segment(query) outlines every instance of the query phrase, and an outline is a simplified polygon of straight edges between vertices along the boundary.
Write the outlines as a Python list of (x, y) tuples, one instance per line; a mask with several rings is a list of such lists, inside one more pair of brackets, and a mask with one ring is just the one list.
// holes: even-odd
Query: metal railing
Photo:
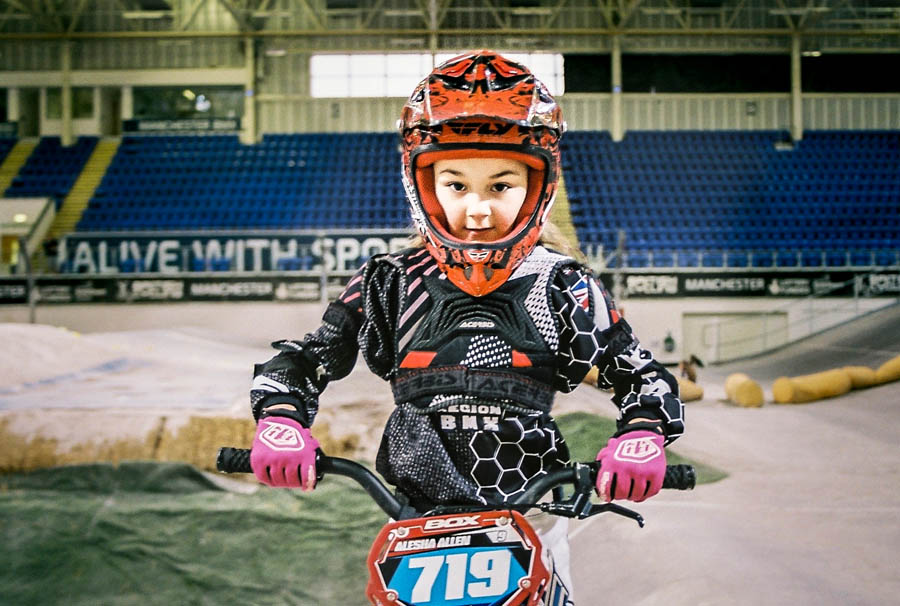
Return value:
[[(861, 274), (845, 282), (829, 284), (803, 299), (790, 302), (770, 310), (746, 314), (737, 319), (725, 320), (718, 318), (704, 325), (702, 331), (703, 342), (708, 345), (707, 358), (710, 363), (723, 363), (771, 352), (802, 339), (815, 335), (859, 317), (888, 306), (900, 302), (900, 298), (880, 297), (876, 300), (873, 295), (880, 294), (873, 290), (871, 278), (874, 274)], [(827, 297), (832, 293), (852, 286), (852, 297), (842, 298)]]

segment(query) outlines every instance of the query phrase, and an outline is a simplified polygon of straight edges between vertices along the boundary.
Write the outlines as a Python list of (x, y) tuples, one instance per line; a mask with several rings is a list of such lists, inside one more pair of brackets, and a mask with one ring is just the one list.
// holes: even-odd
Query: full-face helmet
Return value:
[[(418, 85), (405, 105), (398, 125), (402, 147), (403, 181), (413, 220), (430, 253), (450, 280), (463, 291), (475, 296), (485, 295), (500, 287), (537, 244), (555, 197), (560, 168), (559, 140), (565, 130), (561, 110), (546, 88), (526, 67), (488, 49), (458, 56), (440, 65)], [(450, 233), (442, 208), (436, 198), (433, 165), (439, 159), (498, 157), (520, 161), (529, 167), (528, 190), (525, 200), (511, 230), (499, 240), (492, 242), (465, 242)]]

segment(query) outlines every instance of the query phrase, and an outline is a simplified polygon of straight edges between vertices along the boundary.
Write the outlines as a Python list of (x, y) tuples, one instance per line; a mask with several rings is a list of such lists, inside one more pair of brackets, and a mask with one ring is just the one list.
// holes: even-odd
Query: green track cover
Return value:
[(54, 468), (0, 478), (0, 524), (4, 546), (0, 553), (0, 604), (133, 605), (241, 604), (256, 605), (364, 605), (365, 560), (371, 540), (387, 519), (366, 494), (342, 478), (330, 478), (313, 493), (261, 489), (249, 494), (227, 490), (211, 477), (188, 465), (134, 462), (117, 465), (100, 464)]
[[(0, 553), (0, 605), (20, 606), (62, 604), (67, 606), (90, 605), (260, 605), (365, 606), (366, 558), (371, 542), (388, 518), (359, 486), (344, 477), (328, 477), (311, 493), (262, 487), (216, 474), (206, 474), (187, 464), (140, 462), (60, 467), (0, 477), (0, 526), (4, 546)], [(590, 460), (616, 427), (612, 420), (575, 412), (557, 418), (575, 460)], [(715, 481), (726, 475), (711, 466), (697, 465), (699, 483)], [(689, 462), (670, 452), (669, 463)]]

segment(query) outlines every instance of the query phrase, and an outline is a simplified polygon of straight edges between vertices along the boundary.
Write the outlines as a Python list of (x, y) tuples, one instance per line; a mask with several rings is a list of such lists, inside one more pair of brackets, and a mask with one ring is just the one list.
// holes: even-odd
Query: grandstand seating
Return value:
[(573, 220), (582, 246), (598, 246), (609, 252), (616, 247), (618, 229), (626, 231), (627, 265), (669, 267), (674, 252), (678, 265), (706, 267), (772, 267), (896, 264), (900, 240), (900, 131), (808, 131), (798, 145), (785, 151), (777, 149), (785, 137), (778, 131), (630, 131), (622, 142), (614, 143), (607, 132), (569, 132), (563, 139), (564, 173)]
[(346, 134), (267, 134), (258, 145), (242, 146), (235, 135), (185, 136), (126, 136), (78, 226), (78, 230), (164, 230), (350, 228), (394, 228), (408, 226), (409, 220), (399, 176), (399, 158), (396, 152), (396, 135), (389, 133), (354, 133)]
[(84, 167), (99, 139), (95, 136), (83, 136), (78, 138), (73, 146), (63, 147), (59, 137), (53, 136), (42, 138), (23, 166), (4, 193), (5, 197), (24, 197), (45, 196), (55, 199), (57, 210)]
[[(630, 131), (622, 142), (614, 143), (607, 132), (575, 131), (563, 138), (564, 175), (576, 230), (583, 248), (601, 246), (608, 252), (614, 249), (619, 228), (627, 233), (626, 267), (752, 268), (896, 265), (900, 248), (900, 131), (808, 131), (796, 147), (783, 151), (784, 135), (778, 131)], [(402, 228), (410, 224), (400, 180), (394, 133), (346, 133), (342, 134), (267, 134), (259, 144), (244, 147), (235, 135), (126, 136), (78, 226), (80, 231), (341, 228)]]
[(8, 154), (16, 144), (17, 139), (12, 137), (0, 137), (0, 164), (2, 164)]

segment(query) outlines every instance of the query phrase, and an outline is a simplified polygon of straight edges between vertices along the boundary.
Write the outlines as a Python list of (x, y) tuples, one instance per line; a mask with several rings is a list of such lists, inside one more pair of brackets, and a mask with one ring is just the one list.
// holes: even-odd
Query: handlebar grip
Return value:
[(250, 463), (250, 449), (246, 449), (227, 447), (223, 447), (219, 449), (216, 460), (216, 467), (218, 471), (228, 473), (252, 473), (252, 469)]
[(696, 481), (696, 473), (693, 466), (681, 464), (683, 465), (671, 465), (667, 466), (663, 484), (663, 489), (691, 490), (695, 487)]
[[(250, 461), (251, 450), (232, 447), (220, 447), (216, 460), (216, 469), (221, 472), (228, 473), (253, 473)], [(317, 471), (322, 472), (332, 472), (335, 466), (331, 457), (326, 457), (319, 451), (316, 459)]]

